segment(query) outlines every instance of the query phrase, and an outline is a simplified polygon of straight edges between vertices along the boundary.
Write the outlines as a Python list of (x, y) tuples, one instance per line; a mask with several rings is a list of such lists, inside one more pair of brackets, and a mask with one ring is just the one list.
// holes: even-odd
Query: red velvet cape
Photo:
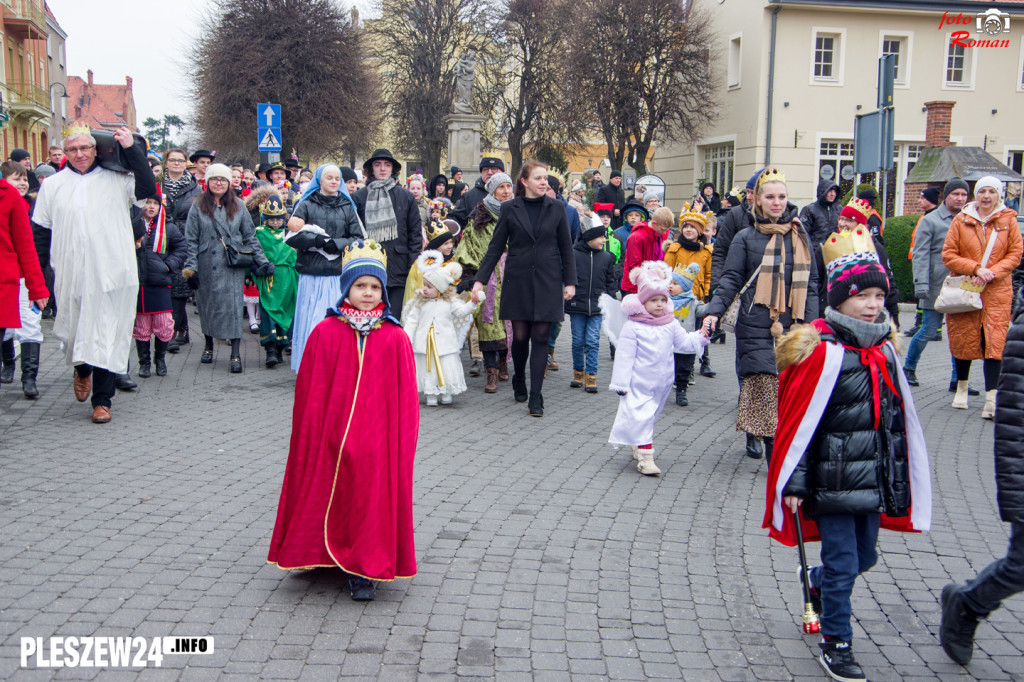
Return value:
[(385, 320), (363, 340), (345, 320), (330, 316), (314, 328), (308, 339), (297, 378), (290, 449), (268, 561), (288, 570), (334, 565), (347, 572), (375, 580), (413, 577), (416, 571), (412, 507), (413, 466), (419, 426), (419, 407), (414, 359), (409, 337), (398, 324)]
[(0, 328), (21, 328), (19, 296), (20, 279), (24, 277), (30, 300), (47, 299), (49, 295), (40, 267), (25, 199), (21, 197), (16, 189), (5, 180), (0, 179)]

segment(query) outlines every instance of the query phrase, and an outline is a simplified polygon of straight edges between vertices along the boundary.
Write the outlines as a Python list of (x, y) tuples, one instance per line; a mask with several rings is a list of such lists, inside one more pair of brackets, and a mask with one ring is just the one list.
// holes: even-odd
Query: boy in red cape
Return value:
[(780, 372), (775, 455), (770, 464), (764, 525), (775, 539), (792, 547), (797, 541), (793, 513), (801, 513), (804, 540), (821, 540), (821, 565), (807, 571), (812, 603), (821, 616), (821, 666), (836, 680), (864, 680), (863, 671), (853, 658), (850, 596), (857, 576), (875, 565), (878, 527), (904, 531), (928, 531), (931, 518), (930, 474), (924, 437), (893, 340), (895, 333), (884, 307), (890, 283), (865, 226), (829, 236), (821, 247), (828, 274), (828, 306), (824, 318), (795, 328), (781, 338), (775, 353)]
[(415, 365), (409, 337), (391, 315), (385, 287), (387, 276), (385, 253), (377, 242), (355, 242), (345, 250), (340, 285), (343, 297), (309, 336), (297, 378), (290, 449), (268, 561), (286, 570), (337, 566), (350, 575), (349, 585), (354, 601), (370, 601), (376, 596), (372, 581), (412, 577), (416, 572), (412, 511), (413, 464), (418, 435), (419, 411)]

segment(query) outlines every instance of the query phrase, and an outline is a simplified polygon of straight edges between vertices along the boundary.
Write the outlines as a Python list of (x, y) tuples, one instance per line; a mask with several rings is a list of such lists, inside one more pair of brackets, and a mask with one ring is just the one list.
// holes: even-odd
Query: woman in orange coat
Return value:
[[(1003, 183), (992, 176), (985, 176), (975, 184), (975, 201), (968, 203), (953, 220), (943, 246), (943, 262), (952, 275), (973, 276), (976, 284), (986, 286), (981, 294), (983, 310), (947, 315), (948, 336), (957, 371), (957, 388), (952, 407), (967, 410), (968, 387), (967, 382), (972, 360), (983, 360), (986, 391), (986, 401), (981, 416), (986, 419), (994, 419), (996, 398), (996, 383), (1000, 372), (1003, 349), (1010, 322), (1013, 295), (1011, 273), (1021, 262), (1024, 245), (1014, 212), (1002, 202)], [(996, 235), (989, 261), (983, 266), (982, 261), (993, 229)]]

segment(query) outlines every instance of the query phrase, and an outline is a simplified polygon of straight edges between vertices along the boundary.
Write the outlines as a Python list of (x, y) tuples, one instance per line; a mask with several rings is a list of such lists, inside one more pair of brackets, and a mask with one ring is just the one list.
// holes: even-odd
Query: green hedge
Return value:
[(911, 236), (920, 215), (905, 215), (887, 219), (885, 224), (884, 239), (897, 288), (900, 293), (900, 301), (915, 302), (912, 263), (907, 257), (909, 251)]
[(849, 191), (843, 196), (841, 205), (846, 206), (852, 198), (861, 192), (870, 189), (876, 191), (876, 199), (872, 207), (881, 214), (880, 197), (877, 196), (877, 190), (872, 184), (862, 183)]

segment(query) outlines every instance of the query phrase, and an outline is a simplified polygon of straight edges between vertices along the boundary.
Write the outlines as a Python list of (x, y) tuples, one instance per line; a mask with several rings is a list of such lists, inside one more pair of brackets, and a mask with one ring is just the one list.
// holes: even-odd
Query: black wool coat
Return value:
[[(381, 243), (387, 257), (387, 287), (404, 287), (412, 264), (422, 251), (422, 223), (418, 206), (412, 193), (396, 184), (389, 192), (397, 222), (398, 238)], [(364, 187), (352, 195), (359, 219), (365, 228), (366, 223), (365, 210), (369, 189)]]
[(995, 463), (997, 490), (997, 500), (1002, 520), (1006, 522), (1024, 523), (1024, 312), (1024, 304), (1018, 299), (1016, 316), (1007, 334), (1003, 352), (1002, 368), (997, 387), (997, 408), (995, 418)]
[(710, 284), (712, 293), (716, 290), (725, 267), (725, 263), (731, 244), (737, 234), (748, 226), (748, 220), (750, 213), (749, 208), (745, 202), (740, 205), (729, 209), (723, 216), (718, 219), (716, 229), (716, 236), (712, 253), (711, 280)]
[[(191, 207), (201, 194), (203, 189), (195, 182), (192, 186), (174, 198), (168, 196), (165, 209), (166, 214), (165, 221), (168, 226), (175, 225), (183, 236), (185, 232), (185, 226)], [(172, 296), (176, 298), (185, 299), (189, 298), (193, 292), (181, 275), (180, 268), (178, 272), (172, 273)]]
[(547, 196), (543, 197), (537, 229), (531, 227), (524, 200), (521, 196), (504, 203), (489, 246), (476, 275), (476, 281), (486, 285), (503, 252), (508, 251), (504, 271), (499, 318), (505, 320), (560, 321), (564, 318), (562, 302), (563, 287), (577, 284), (577, 274), (566, 213), (560, 201)]
[(621, 211), (626, 203), (625, 195), (621, 185), (617, 186), (609, 183), (604, 185), (596, 191), (594, 201), (596, 203), (609, 203), (614, 204), (615, 208), (620, 210), (620, 216), (613, 216), (611, 224), (613, 228), (620, 227), (623, 223), (623, 219), (621, 215)]
[[(741, 379), (754, 374), (777, 374), (775, 355), (775, 339), (771, 333), (772, 322), (769, 310), (766, 306), (753, 304), (756, 280), (742, 294), (735, 332), (736, 341), (737, 373)], [(748, 229), (741, 230), (731, 243), (727, 260), (717, 289), (705, 315), (720, 318), (755, 271), (759, 269), (771, 236), (753, 228), (753, 215), (748, 213)], [(803, 323), (818, 319), (818, 271), (812, 248), (810, 248), (810, 271)], [(785, 265), (784, 274), (788, 299), (793, 273), (793, 239), (798, 237), (792, 231), (784, 236)], [(778, 319), (785, 332), (795, 322), (788, 308)], [(780, 222), (788, 222), (796, 217), (796, 206), (790, 205)]]

